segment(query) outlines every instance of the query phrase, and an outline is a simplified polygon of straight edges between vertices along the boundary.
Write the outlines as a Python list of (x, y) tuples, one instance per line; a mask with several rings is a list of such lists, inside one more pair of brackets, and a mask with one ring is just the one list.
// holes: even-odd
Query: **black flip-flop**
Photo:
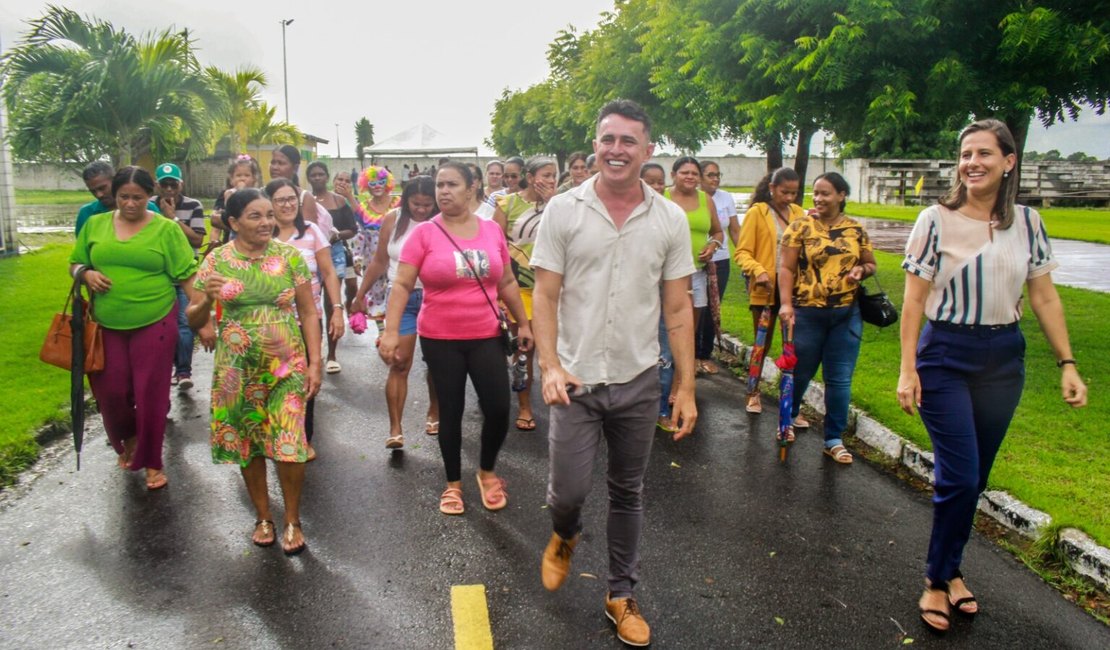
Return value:
[[(526, 418), (518, 417), (515, 422), (516, 428), (520, 431), (532, 431), (536, 429), (536, 421), (532, 418)], [(525, 423), (525, 427), (521, 425), (522, 422)]]

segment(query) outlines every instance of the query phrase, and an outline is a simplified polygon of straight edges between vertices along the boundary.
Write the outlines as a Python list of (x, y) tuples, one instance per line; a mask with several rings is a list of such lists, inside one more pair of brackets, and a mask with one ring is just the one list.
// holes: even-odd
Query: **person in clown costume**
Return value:
[[(360, 273), (372, 259), (377, 248), (381, 224), (386, 213), (400, 206), (400, 197), (391, 195), (396, 183), (392, 174), (386, 167), (373, 165), (364, 169), (358, 176), (359, 196), (345, 196), (357, 215), (360, 231), (354, 239), (353, 248), (356, 267)], [(380, 320), (384, 317), (386, 305), (386, 281), (384, 277), (376, 282), (366, 294), (366, 300), (369, 317)]]

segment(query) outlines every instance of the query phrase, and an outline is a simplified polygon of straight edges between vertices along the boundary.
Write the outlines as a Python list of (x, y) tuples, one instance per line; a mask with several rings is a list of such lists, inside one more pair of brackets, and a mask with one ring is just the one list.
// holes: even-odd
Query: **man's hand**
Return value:
[(677, 441), (692, 434), (698, 417), (693, 387), (680, 386), (677, 391), (672, 411), (672, 419), (679, 428), (673, 435), (673, 440)]
[(560, 365), (559, 366), (543, 369), (541, 374), (542, 378), (542, 393), (545, 404), (550, 405), (555, 405), (559, 404), (570, 405), (570, 398), (567, 387), (578, 388), (583, 385), (582, 380), (572, 375)]

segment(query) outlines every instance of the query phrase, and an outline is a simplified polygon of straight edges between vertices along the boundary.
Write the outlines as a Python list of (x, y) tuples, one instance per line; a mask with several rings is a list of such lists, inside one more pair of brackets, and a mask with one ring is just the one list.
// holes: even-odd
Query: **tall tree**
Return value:
[(215, 66), (207, 66), (204, 71), (222, 97), (222, 110), (215, 116), (212, 136), (213, 144), (224, 137), (228, 137), (228, 150), (233, 153), (241, 152), (248, 142), (248, 133), (251, 122), (263, 103), (261, 92), (268, 84), (265, 73), (255, 66), (240, 67), (231, 72), (224, 71)]
[(365, 157), (364, 148), (374, 144), (374, 127), (365, 116), (355, 122), (355, 138), (358, 158), (361, 166), (364, 162)]
[(157, 157), (168, 157), (183, 148), (186, 160), (205, 156), (211, 127), (210, 108), (222, 108), (222, 99), (201, 72), (186, 31), (176, 32), (168, 30), (136, 38), (102, 20), (83, 18), (71, 10), (50, 6), (42, 18), (34, 20), (18, 44), (4, 56), (3, 67), (7, 77), (4, 92), (10, 113), (21, 117), (13, 121), (12, 142), (21, 157), (34, 158), (58, 133), (70, 138), (88, 134), (106, 143), (115, 164), (128, 164), (146, 151)]
[(260, 106), (251, 112), (247, 124), (247, 142), (255, 145), (299, 143), (303, 142), (303, 135), (297, 127), (287, 122), (275, 119), (276, 108), (263, 102)]

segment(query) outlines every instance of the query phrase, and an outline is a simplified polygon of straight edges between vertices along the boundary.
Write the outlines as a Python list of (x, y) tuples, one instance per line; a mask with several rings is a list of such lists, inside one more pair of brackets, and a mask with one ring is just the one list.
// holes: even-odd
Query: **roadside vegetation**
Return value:
[(10, 483), (18, 473), (37, 458), (38, 446), (34, 437), (36, 430), (45, 423), (68, 419), (69, 376), (66, 372), (39, 362), (38, 353), (54, 313), (61, 311), (70, 283), (65, 271), (71, 245), (51, 245), (36, 251), (15, 257), (0, 259), (0, 301), (5, 306), (0, 311), (0, 327), (5, 332), (6, 344), (0, 348), (0, 434), (0, 486)]

